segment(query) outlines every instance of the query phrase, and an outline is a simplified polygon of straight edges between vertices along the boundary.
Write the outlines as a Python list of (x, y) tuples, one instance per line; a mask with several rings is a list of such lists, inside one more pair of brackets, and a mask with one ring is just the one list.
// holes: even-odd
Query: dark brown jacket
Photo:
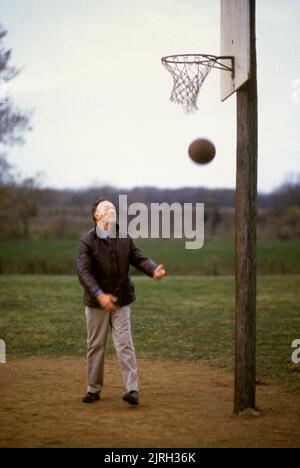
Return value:
[(110, 293), (118, 297), (118, 306), (128, 305), (136, 299), (135, 294), (134, 287), (129, 275), (129, 264), (133, 266), (150, 277), (152, 277), (155, 269), (158, 265), (149, 258), (145, 257), (141, 251), (135, 244), (128, 233), (125, 238), (118, 237), (118, 225), (117, 227), (117, 237), (110, 239), (102, 239), (97, 236), (95, 228), (91, 230), (80, 239), (79, 251), (77, 261), (77, 269), (80, 282), (84, 288), (84, 302), (85, 306), (101, 308), (95, 297), (95, 292), (99, 289), (106, 293)]

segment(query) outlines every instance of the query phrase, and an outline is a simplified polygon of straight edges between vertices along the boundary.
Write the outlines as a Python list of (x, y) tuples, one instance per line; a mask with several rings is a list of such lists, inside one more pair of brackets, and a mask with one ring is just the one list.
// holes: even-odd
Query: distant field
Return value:
[[(220, 367), (232, 369), (234, 353), (234, 280), (232, 276), (222, 277), (167, 277), (159, 283), (145, 277), (138, 276), (133, 278), (136, 285), (138, 299), (133, 305), (133, 335), (138, 355), (169, 360), (186, 360), (199, 361)], [(84, 356), (86, 344), (86, 330), (82, 300), (82, 290), (75, 276), (17, 275), (0, 275), (0, 337), (6, 341), (9, 356), (54, 356), (79, 355)], [(294, 388), (300, 389), (300, 365), (293, 365), (291, 361), (292, 341), (300, 338), (300, 276), (280, 275), (258, 277), (258, 298), (257, 349), (258, 378), (261, 382), (270, 381), (290, 384)], [(112, 346), (110, 341), (108, 352), (112, 353)]]
[[(207, 241), (201, 250), (185, 250), (183, 240), (165, 240), (143, 239), (136, 242), (147, 255), (160, 262), (165, 262), (169, 275), (229, 275), (234, 273), (234, 243), (229, 241), (213, 240)], [(49, 274), (76, 274), (75, 266), (78, 242), (63, 240), (45, 240), (41, 241), (20, 241), (0, 242), (0, 272), (4, 273)], [(300, 274), (300, 241), (294, 240), (278, 241), (261, 241), (258, 245), (258, 273), (263, 274)]]

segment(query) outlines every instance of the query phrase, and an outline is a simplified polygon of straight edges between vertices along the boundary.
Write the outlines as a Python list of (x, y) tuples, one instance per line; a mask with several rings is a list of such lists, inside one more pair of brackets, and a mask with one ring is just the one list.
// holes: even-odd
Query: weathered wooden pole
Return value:
[(237, 91), (237, 157), (236, 180), (236, 225), (235, 229), (236, 251), (236, 343), (234, 412), (238, 413), (248, 408), (255, 408), (256, 356), (256, 232), (257, 210), (257, 72), (256, 49), (256, 9), (255, 0), (250, 0), (250, 78), (243, 87)]

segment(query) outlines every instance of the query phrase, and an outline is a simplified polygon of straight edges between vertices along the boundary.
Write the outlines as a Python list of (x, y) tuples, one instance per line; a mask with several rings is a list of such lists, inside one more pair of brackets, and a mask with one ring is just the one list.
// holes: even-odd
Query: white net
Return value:
[(173, 78), (173, 86), (170, 98), (171, 101), (182, 106), (183, 110), (187, 113), (197, 110), (197, 98), (201, 87), (208, 74), (213, 67), (216, 61), (214, 56), (191, 54), (185, 55), (176, 55), (162, 58), (162, 62), (165, 67), (171, 74)]

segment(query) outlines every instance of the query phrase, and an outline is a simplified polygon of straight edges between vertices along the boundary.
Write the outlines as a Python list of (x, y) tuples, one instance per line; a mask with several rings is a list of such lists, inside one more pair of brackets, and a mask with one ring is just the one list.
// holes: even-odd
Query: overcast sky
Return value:
[[(220, 102), (220, 71), (211, 71), (198, 98), (199, 111), (188, 116), (176, 105), (169, 101), (172, 84), (171, 78), (160, 62), (161, 56), (177, 53), (201, 52), (220, 55), (220, 0), (0, 0), (1, 23), (9, 31), (5, 44), (13, 49), (13, 62), (22, 68), (22, 73), (10, 84), (9, 91), (20, 108), (35, 109), (32, 120), (33, 130), (27, 137), (24, 147), (9, 150), (10, 158), (26, 177), (43, 171), (43, 185), (61, 188), (81, 188), (97, 184), (108, 184), (126, 188), (145, 185), (164, 187), (196, 186), (217, 187), (235, 187), (236, 101), (234, 96), (224, 103)], [(257, 38), (259, 74), (259, 191), (270, 191), (293, 173), (300, 173), (300, 0), (257, 0)], [(215, 142), (217, 153), (215, 160), (206, 167), (197, 166), (187, 157), (187, 148), (192, 139), (205, 135)]]

